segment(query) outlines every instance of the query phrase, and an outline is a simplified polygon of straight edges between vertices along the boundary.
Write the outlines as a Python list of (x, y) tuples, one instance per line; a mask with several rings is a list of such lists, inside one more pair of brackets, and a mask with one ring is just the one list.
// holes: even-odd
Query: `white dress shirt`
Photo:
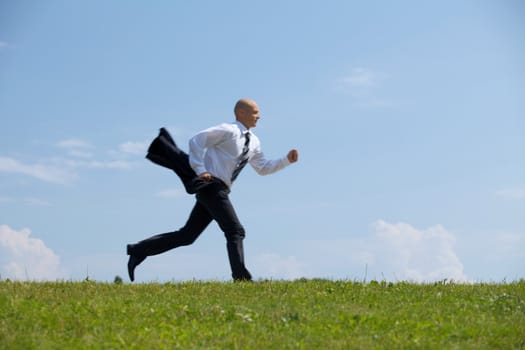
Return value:
[(249, 149), (248, 153), (249, 163), (259, 175), (267, 175), (282, 169), (290, 164), (289, 160), (286, 156), (282, 158), (274, 160), (267, 160), (261, 150), (260, 142), (256, 135), (244, 127), (242, 123), (235, 121), (235, 122), (222, 124), (203, 130), (190, 139), (189, 144), (189, 159), (190, 165), (198, 176), (199, 175), (207, 172), (220, 179), (229, 187), (231, 187), (231, 176), (238, 162), (245, 143), (245, 133), (249, 132), (250, 136)]

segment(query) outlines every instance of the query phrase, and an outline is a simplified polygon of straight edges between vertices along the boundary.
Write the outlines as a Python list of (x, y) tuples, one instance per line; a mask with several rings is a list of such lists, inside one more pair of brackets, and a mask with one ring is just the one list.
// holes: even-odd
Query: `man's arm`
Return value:
[(257, 149), (252, 157), (249, 162), (259, 175), (267, 175), (278, 171), (284, 168), (289, 165), (298, 161), (298, 151), (294, 149), (289, 152), (286, 157), (274, 160), (270, 160), (266, 159), (264, 153), (259, 149)]
[(203, 130), (198, 133), (189, 140), (189, 159), (190, 165), (197, 175), (204, 179), (211, 179), (211, 174), (209, 174), (205, 166), (204, 159), (204, 155), (207, 148), (223, 141), (228, 131), (224, 126), (220, 125)]

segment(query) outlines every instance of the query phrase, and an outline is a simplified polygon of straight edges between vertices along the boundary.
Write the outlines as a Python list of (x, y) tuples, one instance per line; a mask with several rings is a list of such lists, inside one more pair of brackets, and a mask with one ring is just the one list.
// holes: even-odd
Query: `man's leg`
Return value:
[(229, 190), (226, 185), (214, 180), (213, 184), (197, 193), (197, 200), (205, 207), (224, 233), (227, 241), (227, 248), (229, 260), (232, 272), (232, 276), (234, 280), (251, 280), (252, 276), (245, 266), (244, 257), (243, 240), (245, 236), (245, 231), (238, 218), (232, 204), (229, 199)]
[(157, 255), (178, 247), (192, 244), (200, 235), (213, 219), (206, 209), (197, 201), (185, 225), (180, 230), (156, 235), (141, 241), (135, 244), (129, 244), (127, 247), (127, 252), (130, 256), (128, 264), (128, 270), (131, 280), (134, 281), (134, 269), (148, 256)]

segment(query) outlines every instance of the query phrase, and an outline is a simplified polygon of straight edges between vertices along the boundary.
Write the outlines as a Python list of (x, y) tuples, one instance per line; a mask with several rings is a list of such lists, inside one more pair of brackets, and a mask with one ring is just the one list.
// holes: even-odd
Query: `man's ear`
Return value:
[(236, 115), (236, 119), (240, 121), (244, 118), (246, 114), (246, 110), (242, 108), (238, 108), (240, 109), (238, 110)]

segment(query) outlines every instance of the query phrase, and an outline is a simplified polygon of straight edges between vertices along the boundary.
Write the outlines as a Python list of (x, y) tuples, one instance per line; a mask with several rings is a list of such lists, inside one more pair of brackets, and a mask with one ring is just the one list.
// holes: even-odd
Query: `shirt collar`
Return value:
[(249, 129), (248, 129), (240, 122), (236, 120), (234, 123), (235, 124), (239, 127), (240, 130), (243, 135), (248, 132), (249, 133), (251, 133)]

